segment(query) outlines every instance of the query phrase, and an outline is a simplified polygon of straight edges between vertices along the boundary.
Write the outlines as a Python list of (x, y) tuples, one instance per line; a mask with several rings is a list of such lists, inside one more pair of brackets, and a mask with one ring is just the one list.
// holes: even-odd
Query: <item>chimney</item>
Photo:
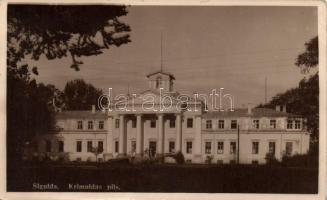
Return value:
[(282, 107), (282, 112), (286, 112), (284, 113), (288, 112), (286, 110), (286, 105), (285, 103)]
[(281, 106), (280, 105), (276, 105), (276, 111), (279, 112), (281, 111)]
[(95, 113), (95, 105), (92, 105), (92, 113)]
[(252, 104), (250, 103), (248, 103), (248, 112), (246, 113), (251, 114), (252, 114)]

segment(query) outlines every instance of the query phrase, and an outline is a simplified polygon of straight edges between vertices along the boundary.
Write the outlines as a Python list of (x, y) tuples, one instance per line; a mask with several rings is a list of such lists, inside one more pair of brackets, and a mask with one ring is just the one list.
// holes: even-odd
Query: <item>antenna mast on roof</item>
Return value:
[(130, 94), (130, 86), (128, 82), (127, 89), (127, 96), (131, 95)]
[(160, 72), (162, 72), (163, 64), (163, 58), (162, 45), (163, 35), (161, 31), (161, 48), (160, 53), (161, 53), (160, 57), (161, 55), (160, 60), (161, 58), (160, 63)]
[(265, 104), (267, 104), (267, 77), (265, 77)]

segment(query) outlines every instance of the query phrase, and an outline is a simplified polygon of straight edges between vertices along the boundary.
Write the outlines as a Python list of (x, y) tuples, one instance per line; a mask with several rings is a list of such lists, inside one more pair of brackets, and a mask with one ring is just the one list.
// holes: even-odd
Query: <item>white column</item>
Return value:
[(125, 134), (125, 130), (124, 115), (119, 115), (119, 153), (120, 155), (124, 155), (126, 154), (125, 145), (125, 139), (126, 141)]
[(159, 130), (158, 145), (158, 154), (162, 154), (163, 153), (163, 149), (164, 145), (163, 147), (164, 138), (163, 133), (164, 135), (163, 131), (164, 133), (163, 127), (164, 129), (163, 125), (164, 127), (163, 120), (163, 114), (158, 114), (158, 126)]
[(136, 137), (136, 154), (141, 155), (143, 152), (143, 145), (142, 128), (142, 115), (139, 114), (135, 116), (137, 117), (137, 122), (136, 126), (137, 130)]
[(202, 116), (199, 115), (195, 116), (195, 132), (194, 149), (194, 162), (198, 163), (202, 162), (201, 147), (202, 140), (201, 135), (201, 117)]
[(176, 149), (175, 151), (177, 152), (182, 150), (182, 129), (181, 118), (181, 114), (176, 114), (176, 123), (175, 121), (176, 125)]
[(113, 121), (113, 116), (109, 116), (108, 118), (107, 125), (107, 135), (106, 139), (107, 149), (107, 153), (112, 155), (113, 151), (113, 123), (114, 119)]

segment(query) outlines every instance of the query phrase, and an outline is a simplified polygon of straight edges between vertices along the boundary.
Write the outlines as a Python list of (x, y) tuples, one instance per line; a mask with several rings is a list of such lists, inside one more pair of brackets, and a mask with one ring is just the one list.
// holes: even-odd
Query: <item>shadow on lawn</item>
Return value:
[[(8, 177), (8, 191), (33, 191), (33, 184), (54, 184), (58, 186), (58, 191), (79, 192), (176, 192), (231, 193), (305, 193), (313, 194), (318, 192), (318, 171), (316, 168), (271, 166), (263, 165), (254, 166), (248, 165), (207, 165), (185, 164), (180, 165), (164, 164), (139, 164), (117, 163), (112, 164), (76, 163), (57, 164), (51, 163), (41, 163), (37, 165), (32, 163), (26, 163), (22, 169)], [(100, 185), (102, 189), (69, 189), (73, 185), (88, 185), (90, 184)], [(107, 190), (109, 185), (114, 185), (118, 188)], [(46, 189), (45, 191), (54, 191)]]

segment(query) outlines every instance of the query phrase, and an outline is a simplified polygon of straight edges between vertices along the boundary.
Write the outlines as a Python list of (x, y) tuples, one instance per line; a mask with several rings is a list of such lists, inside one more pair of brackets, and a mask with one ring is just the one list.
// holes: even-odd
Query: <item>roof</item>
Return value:
[(204, 118), (210, 118), (229, 117), (302, 117), (299, 115), (297, 115), (279, 111), (273, 110), (275, 109), (265, 108), (253, 108), (252, 110), (252, 114), (248, 114), (248, 109), (246, 108), (236, 108), (238, 109), (234, 109), (234, 111), (210, 111), (204, 114), (203, 117)]
[(146, 76), (149, 77), (156, 74), (160, 73), (166, 75), (168, 75), (171, 79), (175, 80), (175, 78), (173, 74), (166, 72), (161, 71), (158, 71), (151, 73)]
[(89, 110), (85, 111), (67, 111), (57, 112), (56, 114), (56, 118), (59, 119), (106, 119), (107, 115), (105, 112), (100, 111), (96, 111), (93, 113)]

